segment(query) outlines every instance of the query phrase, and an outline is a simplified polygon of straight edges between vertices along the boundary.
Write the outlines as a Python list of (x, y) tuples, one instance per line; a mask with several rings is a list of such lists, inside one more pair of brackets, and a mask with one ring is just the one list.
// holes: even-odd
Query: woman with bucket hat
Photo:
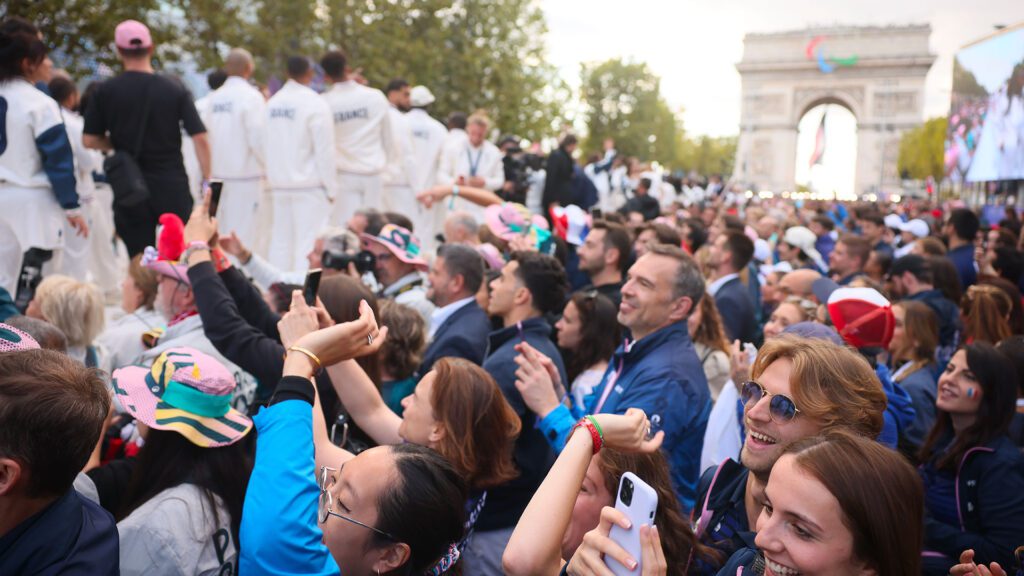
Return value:
[(250, 419), (230, 406), (236, 382), (231, 372), (213, 358), (192, 348), (171, 348), (159, 356), (151, 368), (131, 366), (114, 371), (112, 384), (117, 401), (138, 422), (145, 441), (116, 514), (120, 539), (120, 568), (123, 574), (171, 575), (237, 573), (238, 537), (245, 493), (253, 463), (251, 443), (244, 440), (253, 427)]

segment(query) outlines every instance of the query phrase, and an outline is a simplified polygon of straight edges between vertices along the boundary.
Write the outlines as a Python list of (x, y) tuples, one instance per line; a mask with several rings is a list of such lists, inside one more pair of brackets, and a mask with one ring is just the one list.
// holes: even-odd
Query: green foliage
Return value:
[(347, 53), (351, 67), (360, 69), (373, 86), (381, 88), (392, 78), (404, 77), (412, 84), (426, 84), (437, 98), (431, 112), (442, 117), (451, 111), (485, 109), (500, 130), (536, 141), (555, 132), (561, 106), (570, 99), (569, 89), (545, 58), (546, 23), (539, 5), (532, 0), (118, 0), (0, 0), (4, 13), (20, 15), (40, 25), (58, 66), (66, 67), (76, 76), (91, 75), (98, 61), (119, 69), (112, 45), (115, 24), (131, 17), (147, 23), (153, 33), (162, 63), (191, 59), (201, 71), (219, 67), (230, 46), (244, 46), (252, 52), (257, 61), (256, 79), (282, 78), (286, 56), (303, 53), (316, 59), (329, 47), (340, 47)]
[(585, 111), (588, 134), (583, 147), (587, 150), (598, 150), (604, 138), (613, 137), (619, 152), (628, 156), (636, 156), (645, 160), (656, 160), (664, 164), (674, 163), (681, 143), (682, 129), (680, 121), (660, 94), (660, 78), (648, 69), (647, 64), (613, 59), (597, 64), (583, 66), (581, 74), (581, 99)]
[(732, 174), (736, 156), (737, 137), (733, 136), (716, 138), (707, 136), (702, 136), (692, 139), (688, 138), (683, 141), (677, 160), (677, 167), (687, 172), (694, 170), (703, 175), (719, 174), (727, 178)]
[(922, 125), (906, 132), (902, 135), (899, 147), (898, 160), (897, 164), (899, 173), (904, 174), (914, 179), (924, 180), (930, 175), (937, 181), (941, 181), (944, 175), (943, 157), (944, 149), (944, 141), (947, 129), (947, 119), (943, 117), (929, 119)]
[(954, 98), (964, 96), (971, 97), (984, 98), (988, 97), (988, 92), (977, 80), (973, 72), (963, 67), (958, 58), (954, 57), (953, 78), (953, 82)]

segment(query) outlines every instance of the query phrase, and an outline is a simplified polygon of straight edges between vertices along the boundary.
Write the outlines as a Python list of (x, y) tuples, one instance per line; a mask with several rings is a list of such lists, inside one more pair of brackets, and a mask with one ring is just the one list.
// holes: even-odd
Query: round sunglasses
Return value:
[(748, 381), (742, 384), (740, 392), (740, 396), (744, 406), (750, 406), (752, 404), (757, 404), (764, 397), (769, 397), (769, 413), (772, 420), (776, 422), (787, 422), (792, 420), (800, 411), (796, 406), (793, 400), (786, 395), (769, 393), (762, 385), (754, 381)]

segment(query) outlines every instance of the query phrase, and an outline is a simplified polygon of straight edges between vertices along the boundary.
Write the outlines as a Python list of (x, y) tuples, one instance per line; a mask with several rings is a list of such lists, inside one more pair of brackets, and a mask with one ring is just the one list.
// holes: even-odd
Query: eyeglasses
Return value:
[(751, 403), (756, 404), (764, 397), (770, 397), (769, 408), (769, 413), (772, 420), (778, 422), (788, 422), (795, 418), (800, 411), (796, 406), (792, 399), (785, 395), (779, 394), (771, 394), (760, 384), (754, 381), (747, 381), (742, 385), (740, 393), (741, 399), (745, 406), (750, 406)]
[(366, 524), (352, 518), (332, 511), (333, 501), (330, 490), (334, 483), (334, 476), (330, 473), (338, 471), (336, 469), (324, 466), (320, 470), (320, 477), (319, 481), (320, 495), (318, 506), (318, 519), (320, 523), (325, 523), (329, 516), (334, 516), (372, 531), (394, 542), (400, 542), (397, 538), (372, 526)]

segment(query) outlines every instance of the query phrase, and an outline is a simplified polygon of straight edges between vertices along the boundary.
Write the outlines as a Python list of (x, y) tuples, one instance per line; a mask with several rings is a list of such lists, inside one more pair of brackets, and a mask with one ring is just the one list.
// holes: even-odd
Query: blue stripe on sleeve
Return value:
[(50, 181), (58, 201), (63, 209), (71, 209), (79, 207), (79, 202), (74, 171), (74, 164), (72, 147), (63, 124), (58, 124), (48, 129), (36, 138), (36, 145), (42, 157), (43, 167)]

